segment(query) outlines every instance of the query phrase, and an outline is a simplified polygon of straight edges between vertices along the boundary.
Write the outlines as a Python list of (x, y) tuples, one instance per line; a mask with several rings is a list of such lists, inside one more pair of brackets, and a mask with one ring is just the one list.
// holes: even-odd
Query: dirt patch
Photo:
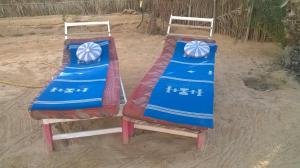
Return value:
[(279, 89), (286, 85), (288, 80), (286, 76), (286, 73), (282, 71), (277, 71), (273, 72), (264, 74), (260, 74), (253, 76), (243, 78), (243, 81), (246, 87), (251, 88), (260, 91), (270, 91)]
[(266, 76), (261, 76), (257, 77), (250, 77), (243, 79), (243, 80), (245, 84), (245, 86), (249, 87), (250, 88), (261, 91), (265, 91), (277, 89), (279, 88), (279, 86), (275, 84), (271, 83), (270, 83), (266, 80)]
[(14, 37), (20, 37), (25, 35), (26, 34), (17, 33), (12, 35)]
[(38, 28), (43, 29), (52, 29), (56, 27), (54, 26), (41, 26)]

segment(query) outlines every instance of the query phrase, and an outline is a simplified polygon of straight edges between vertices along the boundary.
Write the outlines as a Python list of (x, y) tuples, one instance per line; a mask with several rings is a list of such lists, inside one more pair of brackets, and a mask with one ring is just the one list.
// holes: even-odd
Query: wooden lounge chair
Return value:
[[(126, 97), (122, 81), (120, 77), (118, 60), (115, 43), (113, 38), (111, 37), (109, 20), (102, 22), (87, 22), (65, 23), (65, 45), (63, 59), (63, 65), (62, 69), (69, 63), (70, 59), (70, 54), (67, 46), (72, 43), (82, 43), (92, 41), (97, 41), (105, 40), (109, 42), (108, 46), (109, 50), (109, 66), (107, 72), (107, 76), (105, 88), (103, 92), (102, 105), (101, 107), (85, 108), (75, 109), (61, 110), (45, 109), (39, 110), (29, 109), (31, 117), (38, 120), (42, 121), (44, 135), (49, 151), (53, 151), (53, 141), (58, 140), (75, 138), (106, 134), (117, 133), (121, 132), (121, 127), (102, 129), (84, 131), (69, 133), (65, 133), (57, 134), (53, 135), (51, 127), (52, 124), (57, 123), (73, 122), (77, 121), (97, 119), (107, 117), (117, 117), (121, 116), (121, 111), (123, 106), (126, 102)], [(70, 39), (67, 37), (71, 34), (68, 31), (68, 27), (75, 27), (78, 26), (106, 26), (109, 34), (102, 36), (98, 34), (96, 38), (74, 39)]]
[[(185, 41), (200, 40), (205, 41), (209, 43), (216, 43), (212, 40), (213, 28), (213, 18), (200, 18), (188, 17), (172, 16), (171, 15), (164, 47), (162, 53), (150, 70), (149, 70), (140, 83), (129, 98), (127, 103), (123, 109), (122, 127), (123, 139), (123, 143), (126, 144), (129, 142), (129, 138), (134, 135), (134, 128), (138, 129), (161, 132), (166, 133), (180, 135), (195, 138), (197, 139), (197, 147), (200, 149), (204, 149), (205, 135), (208, 129), (209, 128), (204, 127), (194, 126), (182, 124), (178, 124), (171, 122), (156, 119), (144, 116), (144, 113), (152, 92), (157, 82), (164, 71), (170, 60), (173, 54), (175, 47), (177, 41)], [(204, 37), (200, 37), (193, 35), (186, 35), (171, 33), (171, 26), (182, 27), (192, 27), (209, 30), (208, 36)], [(210, 25), (208, 26), (196, 26), (177, 24), (172, 24), (173, 20), (185, 21), (188, 22), (192, 21), (199, 22), (203, 22)]]

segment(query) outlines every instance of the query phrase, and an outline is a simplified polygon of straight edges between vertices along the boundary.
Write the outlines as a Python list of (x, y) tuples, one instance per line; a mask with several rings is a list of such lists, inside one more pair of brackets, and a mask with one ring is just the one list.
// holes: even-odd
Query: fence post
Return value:
[[(191, 17), (191, 0), (189, 0), (188, 13), (188, 17)], [(188, 21), (187, 24), (190, 24), (190, 21)]]
[(213, 25), (214, 25), (213, 29), (213, 33), (215, 33), (216, 25), (216, 0), (214, 0), (213, 13), (213, 19), (214, 17), (213, 23), (214, 21)]
[(254, 4), (254, 0), (250, 0), (247, 2), (251, 2), (251, 5), (249, 9), (248, 8), (248, 13), (247, 18), (248, 20), (246, 33), (244, 41), (245, 40), (246, 42), (249, 38), (250, 29), (252, 20), (252, 16)]

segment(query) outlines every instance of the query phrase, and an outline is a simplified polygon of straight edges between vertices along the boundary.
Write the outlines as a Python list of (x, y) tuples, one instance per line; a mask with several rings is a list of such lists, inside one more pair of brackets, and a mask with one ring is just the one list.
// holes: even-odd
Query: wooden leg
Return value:
[(123, 118), (122, 121), (122, 130), (123, 144), (128, 144), (129, 142), (129, 121), (127, 121), (127, 120)]
[(202, 151), (204, 150), (205, 144), (205, 133), (203, 132), (201, 133), (199, 133), (197, 139), (197, 148)]
[(129, 126), (129, 135), (131, 138), (134, 134), (134, 123), (132, 122), (128, 122)]
[(49, 124), (43, 124), (43, 128), (44, 136), (46, 141), (47, 147), (49, 152), (53, 151), (53, 141), (52, 132), (51, 125)]

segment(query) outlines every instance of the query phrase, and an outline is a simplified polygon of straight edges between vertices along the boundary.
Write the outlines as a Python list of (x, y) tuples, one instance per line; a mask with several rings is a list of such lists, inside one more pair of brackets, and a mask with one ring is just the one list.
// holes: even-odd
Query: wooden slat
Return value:
[(92, 117), (94, 118), (82, 119), (43, 119), (42, 122), (44, 124), (49, 124), (58, 123), (69, 122), (82, 121), (87, 120), (91, 120), (100, 119), (100, 117)]
[(184, 36), (191, 37), (196, 38), (194, 37), (202, 38), (206, 38), (211, 39), (211, 37), (202, 35), (188, 34), (181, 34), (173, 33), (169, 33), (170, 36)]
[(199, 133), (194, 133), (186, 131), (178, 130), (174, 129), (170, 129), (156, 126), (152, 125), (148, 125), (140, 124), (135, 123), (134, 126), (134, 128), (146, 130), (159, 132), (172, 134), (177, 135), (185, 136), (188, 137), (197, 138), (198, 134)]
[(76, 132), (70, 133), (58, 134), (53, 135), (53, 140), (55, 140), (70, 139), (75, 138), (86, 137), (98, 135), (101, 135), (114, 133), (118, 133), (122, 132), (122, 128), (121, 127), (117, 127), (115, 128), (102, 129), (96, 130), (86, 131)]
[(109, 21), (102, 21), (98, 22), (65, 22), (65, 24), (67, 27), (82, 26), (97, 25), (103, 25), (105, 26), (109, 25)]
[(176, 16), (172, 16), (170, 17), (174, 20), (179, 20), (194, 21), (209, 22), (213, 22), (213, 18), (204, 18), (190, 17)]
[(172, 25), (170, 26), (179, 27), (188, 28), (186, 27), (191, 28), (204, 29), (209, 30), (213, 28), (209, 26), (196, 26), (190, 25), (176, 24), (170, 24)]
[(68, 36), (81, 35), (87, 35), (85, 36), (90, 35), (104, 36), (108, 36), (107, 35), (103, 33), (105, 32), (98, 33), (100, 32), (93, 32), (89, 33), (72, 33), (64, 34)]

